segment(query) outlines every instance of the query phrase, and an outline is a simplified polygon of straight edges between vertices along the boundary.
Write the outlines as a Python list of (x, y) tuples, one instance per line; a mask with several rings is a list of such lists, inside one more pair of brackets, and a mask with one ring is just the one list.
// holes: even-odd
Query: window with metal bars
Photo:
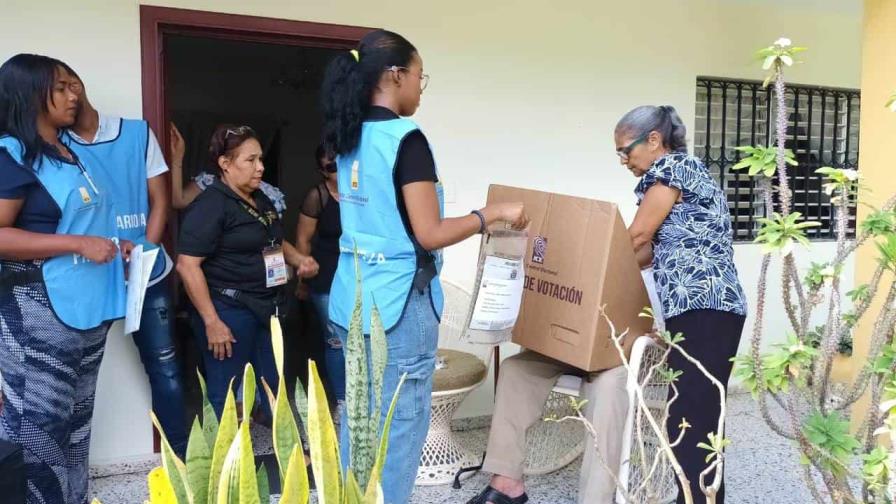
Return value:
[[(754, 180), (743, 171), (734, 171), (730, 168), (740, 160), (740, 153), (733, 149), (739, 145), (766, 146), (775, 142), (775, 123), (776, 105), (771, 85), (765, 90), (759, 81), (698, 77), (696, 89), (696, 115), (694, 133), (694, 154), (702, 160), (727, 194), (731, 213), (735, 241), (753, 241), (759, 227), (758, 219), (767, 214)], [(860, 90), (800, 85), (788, 85), (785, 93), (788, 119), (786, 146), (793, 151), (800, 166), (788, 168), (794, 210), (802, 213), (804, 218), (821, 222), (821, 226), (805, 230), (809, 239), (822, 240), (835, 238), (834, 208), (822, 187), (825, 180), (814, 171), (823, 166), (858, 169)], [(850, 238), (855, 236), (856, 202), (851, 200), (848, 231)]]

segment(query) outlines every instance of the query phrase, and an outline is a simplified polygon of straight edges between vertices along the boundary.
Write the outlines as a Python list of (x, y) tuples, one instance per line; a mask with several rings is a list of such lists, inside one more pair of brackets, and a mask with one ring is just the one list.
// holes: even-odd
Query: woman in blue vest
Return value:
[[(388, 358), (383, 387), (383, 417), (401, 376), (406, 374), (391, 428), (389, 448), (382, 480), (386, 503), (401, 504), (409, 501), (430, 419), (431, 390), (443, 298), (438, 276), (441, 265), (441, 249), (484, 231), (490, 223), (504, 221), (521, 230), (529, 223), (521, 203), (488, 206), (457, 218), (443, 218), (443, 193), (428, 140), (413, 121), (403, 118), (415, 114), (428, 79), (419, 53), (414, 46), (399, 34), (377, 29), (364, 37), (357, 49), (337, 55), (328, 67), (323, 83), (324, 141), (329, 151), (337, 154), (337, 173), (342, 230), (339, 262), (330, 293), (329, 314), (339, 336), (345, 342), (354, 302), (356, 279), (353, 250), (357, 249), (363, 283), (363, 333), (369, 334), (371, 309), (375, 302), (387, 332)], [(342, 426), (342, 460), (348, 463), (347, 432), (351, 418)]]
[(0, 414), (0, 436), (23, 447), (28, 482), (27, 503), (87, 503), (88, 453), (96, 381), (110, 321), (124, 316), (126, 297), (122, 256), (129, 252), (124, 246), (120, 254), (115, 216), (97, 170), (83, 162), (60, 141), (60, 130), (74, 123), (79, 98), (73, 88), (74, 77), (63, 63), (44, 56), (21, 54), (7, 60), (0, 68), (0, 372), (3, 378), (4, 405)]
[[(652, 266), (667, 330), (673, 334), (683, 333), (682, 347), (720, 381), (726, 385), (732, 368), (731, 358), (736, 355), (747, 311), (746, 300), (734, 262), (729, 208), (725, 194), (701, 161), (687, 153), (686, 128), (672, 106), (643, 106), (634, 109), (621, 118), (615, 129), (616, 151), (622, 164), (640, 180), (635, 190), (640, 208), (628, 230), (641, 268)], [(671, 352), (669, 359), (670, 368), (684, 372), (678, 382), (679, 397), (670, 407), (667, 428), (671, 439), (677, 439), (684, 419), (691, 425), (674, 450), (690, 484), (690, 490), (696, 501), (701, 497), (700, 475), (707, 465), (705, 450), (698, 447), (717, 426), (720, 409), (717, 389), (699, 370), (677, 352)], [(716, 503), (724, 503), (724, 484), (717, 495)], [(678, 503), (685, 503), (684, 494), (679, 492)], [(713, 480), (710, 472), (705, 481)]]

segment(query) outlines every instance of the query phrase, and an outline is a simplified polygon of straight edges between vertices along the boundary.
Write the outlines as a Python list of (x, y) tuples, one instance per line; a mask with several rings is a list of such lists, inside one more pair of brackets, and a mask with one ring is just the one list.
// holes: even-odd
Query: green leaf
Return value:
[(224, 464), (232, 443), (236, 436), (238, 429), (238, 424), (235, 401), (233, 391), (233, 379), (227, 389), (228, 390), (220, 423), (212, 452), (212, 462), (209, 479), (209, 487), (208, 492), (209, 504), (215, 504), (218, 502), (217, 495), (220, 487), (218, 483), (221, 478)]
[(356, 478), (352, 470), (350, 468), (347, 472), (345, 491), (345, 498), (344, 500), (345, 504), (362, 504), (363, 499), (360, 487)]
[(407, 376), (405, 372), (399, 380), (398, 384), (391, 400), (389, 409), (380, 436), (379, 445), (377, 450), (375, 462), (372, 469), (367, 486), (366, 494), (366, 498), (369, 499), (375, 496), (377, 489), (380, 485), (382, 473), (388, 449), (388, 443), (391, 425), (399, 394)]
[[(276, 406), (274, 409), (272, 431), (274, 452), (278, 462), (281, 481), (285, 480), (286, 469), (287, 469), (289, 455), (294, 447), (300, 444), (301, 440), (295, 420), (287, 398), (286, 390), (286, 386), (281, 386), (276, 399)], [(280, 383), (284, 384), (284, 378), (281, 376)]]
[(308, 419), (308, 399), (304, 388), (300, 380), (297, 380), (294, 393), (294, 397), (297, 410), (302, 424), (307, 433)]
[(207, 446), (214, 446), (219, 424), (215, 411), (208, 398), (206, 382), (197, 368), (197, 374), (201, 390), (202, 398), (202, 426)]
[(265, 504), (270, 504), (270, 488), (268, 474), (264, 463), (262, 463), (258, 470), (256, 477), (258, 484), (258, 494), (260, 503)]
[(297, 444), (290, 455), (286, 473), (286, 477), (282, 482), (282, 492), (280, 504), (307, 504), (309, 495), (309, 484), (303, 454), (299, 446)]
[(205, 504), (208, 500), (209, 475), (211, 466), (211, 451), (205, 438), (203, 430), (200, 426), (198, 420), (194, 420), (189, 438), (186, 456), (186, 471), (190, 487), (192, 490), (195, 504)]
[(318, 492), (318, 504), (341, 504), (342, 498), (341, 485), (339, 448), (329, 409), (329, 405), (314, 361), (309, 361), (309, 416), (308, 435), (315, 481)]
[(151, 412), (150, 415), (152, 423), (160, 434), (161, 439), (162, 457), (163, 467), (170, 481), (178, 503), (182, 503), (193, 504), (192, 493), (190, 488), (185, 465), (174, 453), (160, 424), (155, 414)]
[(249, 428), (251, 421), (245, 421), (241, 424), (238, 439), (240, 443), (239, 456), (239, 504), (260, 504), (259, 487), (256, 475), (256, 469), (254, 459), (254, 452), (251, 441), (251, 436)]
[(374, 444), (378, 436), (382, 410), (383, 394), (383, 378), (387, 362), (387, 348), (386, 333), (381, 320), (379, 310), (374, 302), (371, 313), (371, 328), (370, 337), (371, 359), (372, 368), (371, 373), (374, 402), (374, 407), (370, 414), (368, 431), (370, 447), (370, 466), (358, 468), (359, 472), (357, 478), (360, 486), (366, 488), (376, 457)]
[(250, 363), (245, 366), (242, 384), (243, 392), (243, 416), (247, 419), (251, 416), (254, 406), (256, 395), (256, 385), (254, 369), (251, 363)]
[(370, 431), (370, 402), (368, 360), (362, 320), (362, 295), (360, 262), (356, 251), (355, 255), (356, 281), (355, 303), (349, 326), (347, 341), (344, 350), (347, 385), (346, 390), (346, 415), (348, 423), (351, 446), (349, 467), (365, 481), (373, 464), (372, 444), (376, 434)]

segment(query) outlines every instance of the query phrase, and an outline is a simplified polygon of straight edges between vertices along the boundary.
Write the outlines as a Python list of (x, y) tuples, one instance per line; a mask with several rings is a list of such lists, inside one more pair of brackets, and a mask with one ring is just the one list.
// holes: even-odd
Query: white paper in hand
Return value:
[(160, 248), (144, 251), (143, 245), (137, 245), (131, 252), (128, 269), (127, 293), (125, 327), (124, 334), (129, 334), (139, 330), (140, 326), (146, 289)]

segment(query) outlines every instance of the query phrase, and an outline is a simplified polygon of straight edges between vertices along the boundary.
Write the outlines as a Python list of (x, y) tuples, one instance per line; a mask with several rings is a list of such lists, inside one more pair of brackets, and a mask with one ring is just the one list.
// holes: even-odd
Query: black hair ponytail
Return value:
[(392, 66), (405, 67), (409, 65), (416, 51), (415, 47), (401, 35), (384, 30), (376, 30), (365, 36), (361, 41), (357, 50), (343, 52), (335, 56), (326, 69), (321, 91), (323, 118), (323, 143), (327, 151), (338, 155), (353, 151), (359, 145), (362, 123), (369, 111), (372, 94), (383, 72)]

